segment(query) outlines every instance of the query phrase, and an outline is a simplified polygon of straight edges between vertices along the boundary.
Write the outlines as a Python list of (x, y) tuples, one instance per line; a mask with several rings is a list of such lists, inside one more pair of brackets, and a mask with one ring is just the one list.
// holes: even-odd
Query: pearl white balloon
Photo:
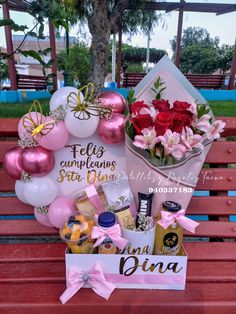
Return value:
[(43, 176), (45, 177), (33, 177), (32, 176), (31, 181), (25, 183), (24, 194), (24, 196), (26, 200), (30, 205), (38, 207), (42, 206), (46, 206), (50, 204), (56, 199), (58, 191), (57, 186), (53, 179), (48, 176)]
[[(52, 96), (50, 100), (50, 109), (51, 111), (56, 109), (59, 105), (63, 105), (65, 108), (65, 106), (67, 103), (67, 98), (69, 95), (69, 94), (73, 92), (74, 93), (78, 94), (78, 89), (74, 87), (68, 87), (70, 86), (61, 88), (55, 92)], [(80, 93), (81, 101), (84, 99), (83, 95), (84, 94)]]
[(75, 117), (73, 112), (68, 109), (66, 113), (65, 120), (64, 122), (69, 133), (78, 138), (85, 138), (90, 136), (95, 133), (99, 123), (99, 116), (93, 116), (92, 114), (88, 120), (81, 120)]
[(22, 202), (28, 204), (28, 203), (25, 198), (24, 194), (25, 182), (24, 182), (20, 180), (16, 180), (15, 185), (15, 192), (18, 199)]

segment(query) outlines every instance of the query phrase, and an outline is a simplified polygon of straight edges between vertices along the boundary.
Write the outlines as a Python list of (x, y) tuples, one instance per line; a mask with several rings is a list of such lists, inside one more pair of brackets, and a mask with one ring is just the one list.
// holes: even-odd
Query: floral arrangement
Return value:
[(211, 114), (210, 109), (206, 104), (189, 103), (185, 101), (181, 101), (177, 100), (171, 103), (166, 99), (162, 99), (161, 94), (164, 89), (163, 84), (159, 77), (154, 86), (153, 91), (157, 95), (150, 105), (142, 101), (136, 101), (133, 97), (133, 93), (129, 96), (130, 108), (130, 112), (129, 119), (126, 125), (126, 132), (133, 142), (133, 145), (141, 149), (147, 150), (158, 165), (166, 165), (175, 163), (186, 157), (192, 152), (203, 149), (204, 143), (218, 139), (226, 124), (220, 120), (215, 120)]

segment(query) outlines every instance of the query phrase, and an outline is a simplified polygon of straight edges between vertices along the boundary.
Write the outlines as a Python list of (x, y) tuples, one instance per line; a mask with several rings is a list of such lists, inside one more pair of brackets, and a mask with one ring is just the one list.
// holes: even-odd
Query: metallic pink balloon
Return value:
[(21, 161), (21, 156), (24, 150), (23, 148), (19, 147), (15, 147), (13, 148), (12, 148), (4, 154), (3, 161), (3, 167), (7, 174), (12, 178), (17, 180), (21, 178), (21, 174), (23, 170), (22, 164)]
[(100, 121), (97, 130), (98, 133), (101, 138), (105, 143), (110, 144), (122, 143), (124, 141), (125, 137), (124, 127), (125, 125), (125, 119), (126, 119), (124, 115), (118, 113), (114, 113), (111, 119), (104, 119), (106, 118), (100, 119)]
[(32, 147), (24, 149), (23, 153), (21, 155), (21, 163), (24, 170), (28, 173), (32, 175), (39, 176), (44, 176), (51, 172), (53, 170), (55, 163), (55, 157), (53, 152), (42, 147), (38, 146), (34, 147)]
[[(69, 139), (69, 133), (65, 125), (64, 121), (61, 121), (57, 122), (49, 133), (45, 135), (38, 141), (39, 145), (47, 149), (54, 151), (62, 149), (67, 143)], [(46, 123), (53, 120), (51, 117), (47, 117), (45, 120)]]
[(98, 97), (97, 97), (101, 103), (101, 106), (105, 108), (113, 109), (114, 114), (115, 113), (119, 113), (123, 114), (125, 112), (126, 106), (126, 101), (124, 97), (119, 93), (114, 91), (106, 91), (108, 92), (104, 92), (98, 95)]

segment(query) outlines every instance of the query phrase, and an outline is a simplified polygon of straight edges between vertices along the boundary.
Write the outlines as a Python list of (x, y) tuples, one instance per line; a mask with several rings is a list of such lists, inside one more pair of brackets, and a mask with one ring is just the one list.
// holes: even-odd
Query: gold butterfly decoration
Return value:
[[(88, 84), (79, 89), (78, 95), (74, 92), (72, 92), (68, 95), (67, 100), (67, 104), (70, 109), (71, 107), (71, 111), (74, 112), (74, 117), (75, 117), (80, 120), (87, 120), (92, 116), (99, 116), (102, 118), (110, 118), (112, 114), (112, 109), (106, 108), (101, 107), (99, 104), (100, 103), (98, 99), (96, 97), (94, 100), (94, 86), (92, 83), (88, 83)], [(81, 93), (84, 92), (84, 98), (82, 101), (81, 97)]]
[[(39, 101), (35, 99), (29, 110), (28, 114), (23, 117), (22, 122), (22, 123), (24, 127), (28, 133), (31, 133), (32, 138), (35, 139), (39, 140), (44, 136), (48, 134), (53, 128), (55, 124), (54, 120), (49, 121), (45, 123), (44, 121), (45, 119), (42, 112), (42, 108)], [(35, 111), (36, 114), (32, 115)]]

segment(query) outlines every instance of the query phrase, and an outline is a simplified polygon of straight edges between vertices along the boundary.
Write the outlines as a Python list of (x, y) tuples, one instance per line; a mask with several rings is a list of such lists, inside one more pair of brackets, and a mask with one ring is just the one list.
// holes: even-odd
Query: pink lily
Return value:
[(133, 144), (137, 147), (144, 149), (148, 149), (153, 150), (155, 146), (159, 141), (157, 137), (157, 134), (154, 127), (150, 128), (145, 128), (141, 131), (143, 135), (136, 135), (134, 138)]
[(203, 137), (208, 139), (211, 140), (218, 139), (220, 137), (220, 133), (223, 132), (225, 126), (225, 122), (224, 122), (221, 120), (216, 120), (210, 127), (207, 133), (204, 134)]
[(190, 107), (188, 109), (195, 117), (197, 114), (197, 107), (196, 103), (191, 103)]
[(197, 134), (194, 134), (192, 129), (188, 127), (185, 127), (182, 131), (181, 140), (182, 142), (185, 146), (187, 150), (187, 151), (191, 151), (193, 147), (194, 148), (200, 148), (201, 150), (203, 149), (203, 145), (201, 143), (203, 139), (201, 135)]
[(169, 129), (168, 128), (163, 136), (158, 136), (158, 138), (161, 142), (161, 143), (164, 147), (164, 155), (166, 156), (170, 154), (175, 158), (178, 160), (182, 158), (186, 152), (186, 148), (184, 145), (180, 144), (180, 134), (176, 133), (178, 132), (173, 132)]
[(193, 124), (194, 127), (203, 132), (208, 132), (209, 129), (211, 125), (209, 121), (211, 118), (212, 117), (208, 114), (203, 115), (195, 124)]

